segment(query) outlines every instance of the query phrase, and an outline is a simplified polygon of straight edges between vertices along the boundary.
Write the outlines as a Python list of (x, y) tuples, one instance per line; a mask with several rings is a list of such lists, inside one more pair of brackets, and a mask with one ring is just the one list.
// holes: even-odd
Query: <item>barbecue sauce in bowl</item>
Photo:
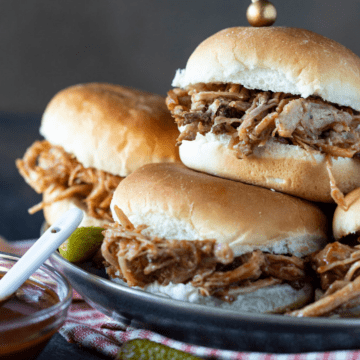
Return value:
[[(32, 280), (27, 280), (12, 297), (2, 303), (0, 307), (0, 328), (7, 329), (0, 332), (0, 359), (30, 359), (35, 358), (44, 347), (57, 330), (58, 327), (53, 327), (54, 322), (57, 322), (57, 314), (44, 314), (44, 310), (48, 309), (59, 303), (60, 299), (56, 292), (42, 284)], [(0, 271), (0, 278), (4, 276)]]
[[(39, 311), (50, 307), (59, 302), (59, 296), (53, 291), (32, 280), (27, 280), (10, 299), (5, 301), (0, 307), (0, 322), (5, 321), (11, 321), (22, 317), (31, 315)], [(0, 273), (0, 279), (5, 275)]]

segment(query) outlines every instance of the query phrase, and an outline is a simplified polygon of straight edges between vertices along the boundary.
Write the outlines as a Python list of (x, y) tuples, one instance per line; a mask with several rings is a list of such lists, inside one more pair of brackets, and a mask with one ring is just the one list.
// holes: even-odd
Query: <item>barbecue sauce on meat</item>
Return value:
[(226, 245), (221, 246), (213, 240), (191, 241), (166, 240), (157, 238), (151, 239), (141, 234), (141, 229), (133, 229), (129, 231), (118, 224), (109, 224), (103, 233), (105, 237), (101, 250), (106, 263), (107, 273), (112, 277), (119, 277), (130, 285), (143, 287), (147, 284), (156, 281), (163, 285), (174, 283), (190, 283), (195, 287), (199, 288), (200, 293), (205, 296), (213, 295), (229, 302), (234, 300), (232, 293), (240, 291), (253, 291), (261, 287), (277, 284), (287, 283), (296, 288), (301, 288), (307, 276), (306, 264), (303, 259), (293, 256), (269, 254), (258, 250), (244, 254), (235, 258), (230, 248)]
[[(313, 269), (318, 272), (320, 278), (321, 286), (322, 290), (326, 290), (337, 280), (344, 280), (345, 277), (352, 264), (345, 261), (350, 258), (352, 254), (360, 251), (357, 248), (344, 244), (338, 242), (334, 242), (327, 245), (324, 249), (313, 254), (310, 259)], [(326, 267), (336, 262), (338, 265), (325, 271), (321, 271)], [(354, 275), (355, 278), (359, 275), (360, 271), (357, 271)]]
[(299, 146), (306, 150), (318, 151), (333, 156), (347, 157), (351, 158), (360, 152), (360, 113), (350, 108), (325, 101), (315, 95), (305, 99), (297, 95), (268, 91), (250, 90), (238, 84), (211, 83), (207, 84), (202, 83), (190, 86), (185, 89), (175, 88), (168, 92), (167, 105), (179, 127), (181, 133), (178, 139), (179, 144), (184, 140), (195, 140), (197, 133), (204, 135), (209, 132), (216, 134), (229, 134), (233, 139), (231, 146), (236, 152), (240, 159), (252, 154), (255, 147), (262, 146), (270, 139), (277, 141)]

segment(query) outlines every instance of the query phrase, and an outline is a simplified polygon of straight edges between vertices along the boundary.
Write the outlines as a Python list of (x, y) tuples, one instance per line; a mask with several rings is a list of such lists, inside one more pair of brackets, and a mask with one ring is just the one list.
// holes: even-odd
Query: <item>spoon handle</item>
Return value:
[(49, 257), (75, 230), (82, 220), (83, 216), (83, 212), (77, 208), (72, 208), (63, 215), (46, 231), (3, 277), (0, 281), (0, 300), (3, 300), (13, 294)]

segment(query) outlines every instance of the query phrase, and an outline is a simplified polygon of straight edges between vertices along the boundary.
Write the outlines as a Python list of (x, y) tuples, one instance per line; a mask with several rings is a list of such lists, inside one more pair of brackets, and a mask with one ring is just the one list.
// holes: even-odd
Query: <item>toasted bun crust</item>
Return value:
[[(151, 293), (171, 298), (176, 300), (187, 301), (191, 303), (199, 304), (236, 311), (243, 311), (256, 313), (275, 312), (279, 313), (300, 308), (310, 302), (313, 296), (313, 288), (311, 284), (307, 283), (301, 289), (297, 290), (286, 284), (282, 284), (265, 287), (252, 292), (238, 295), (235, 301), (230, 303), (211, 296), (203, 296), (199, 294), (199, 289), (194, 287), (190, 283), (186, 284), (175, 284), (171, 283), (165, 286), (160, 285), (156, 282), (145, 286), (144, 289), (138, 288), (140, 290), (144, 290)], [(111, 278), (113, 281), (125, 286), (128, 286), (125, 282), (118, 278)]]
[(358, 188), (346, 195), (345, 200), (348, 206), (348, 210), (346, 211), (338, 206), (335, 211), (333, 219), (333, 234), (336, 240), (338, 240), (350, 234), (354, 234), (360, 230), (360, 188)]
[(126, 176), (142, 165), (155, 162), (171, 162), (178, 161), (178, 150), (175, 146), (178, 130), (166, 107), (164, 97), (116, 85), (101, 83), (89, 83), (69, 87), (56, 94), (47, 107), (43, 115), (40, 132), (51, 144), (62, 146), (67, 152), (71, 153), (86, 167), (93, 167), (115, 175)]
[(200, 83), (220, 82), (225, 83), (239, 83), (250, 89), (269, 90), (276, 92), (282, 92), (300, 95), (305, 98), (311, 95), (317, 95), (328, 101), (355, 109), (360, 111), (360, 58), (351, 51), (340, 44), (334, 41), (308, 30), (282, 27), (235, 27), (223, 30), (208, 38), (199, 45), (190, 57), (184, 70), (178, 71), (173, 81), (173, 86), (184, 88), (189, 85)]
[[(68, 198), (63, 200), (55, 202), (50, 205), (44, 207), (43, 212), (45, 220), (47, 224), (51, 225), (68, 210), (74, 207), (77, 207), (84, 211), (84, 216), (82, 221), (78, 227), (88, 227), (92, 226), (99, 227), (103, 227), (104, 224), (108, 224), (110, 221), (95, 218), (90, 216), (87, 212), (86, 206), (80, 201), (76, 198)], [(51, 192), (50, 190), (46, 190), (43, 194), (43, 201), (46, 202), (55, 196), (58, 192), (56, 191)]]
[(112, 214), (115, 221), (119, 221), (114, 210), (115, 204), (121, 209), (134, 225), (145, 224), (149, 226), (145, 233), (167, 239), (186, 240), (197, 240), (214, 239), (221, 243), (229, 244), (236, 256), (256, 249), (281, 254), (291, 254), (301, 256), (321, 248), (326, 243), (326, 217), (314, 204), (293, 197), (261, 188), (196, 172), (180, 164), (151, 164), (140, 168), (121, 182), (115, 192), (111, 204)]
[[(330, 180), (326, 165), (325, 155), (318, 153), (311, 154), (298, 146), (278, 143), (270, 139), (264, 147), (256, 147), (253, 154), (243, 159), (238, 159), (235, 152), (227, 147), (231, 137), (227, 135), (216, 135), (212, 133), (208, 133), (204, 136), (198, 133), (196, 139), (192, 141), (183, 140), (179, 150), (182, 162), (190, 168), (218, 176), (276, 190), (312, 201), (323, 202), (334, 202), (330, 194)], [(332, 171), (338, 187), (345, 194), (360, 186), (360, 161), (355, 158), (339, 158), (332, 158)]]

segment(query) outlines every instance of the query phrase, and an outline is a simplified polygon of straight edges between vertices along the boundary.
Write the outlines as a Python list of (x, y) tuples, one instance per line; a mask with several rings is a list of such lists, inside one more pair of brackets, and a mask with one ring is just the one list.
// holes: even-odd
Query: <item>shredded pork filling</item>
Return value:
[(178, 144), (183, 140), (194, 140), (197, 133), (204, 134), (211, 132), (218, 134), (229, 134), (232, 138), (231, 147), (236, 150), (239, 158), (250, 156), (256, 146), (263, 146), (269, 138), (273, 138), (277, 141), (289, 144), (297, 145), (306, 150), (314, 150), (334, 156), (352, 157), (360, 151), (360, 113), (348, 107), (341, 107), (335, 104), (326, 102), (317, 97), (310, 97), (306, 99), (290, 94), (266, 91), (250, 90), (238, 84), (229, 84), (212, 83), (191, 85), (185, 89), (177, 88), (170, 90), (166, 101), (168, 107), (182, 131), (178, 139)]
[(331, 195), (336, 203), (345, 209), (346, 207), (341, 191), (339, 190), (331, 173), (331, 161), (328, 160), (330, 156), (351, 158), (360, 154), (360, 113), (348, 107), (341, 107), (335, 104), (326, 102), (317, 97), (310, 97), (306, 99), (286, 93), (254, 90), (250, 90), (238, 84), (204, 83), (190, 86), (185, 89), (177, 88), (169, 91), (166, 103), (177, 123), (181, 132), (178, 138), (178, 146), (184, 140), (195, 140), (197, 133), (204, 135), (209, 132), (216, 134), (228, 134), (231, 138), (228, 146), (235, 151), (238, 158), (243, 158), (252, 154), (255, 147), (264, 146), (269, 139), (282, 143), (296, 145), (312, 153), (319, 152), (326, 154), (328, 159), (326, 165), (329, 173), (331, 188)]
[(34, 213), (55, 202), (68, 198), (76, 198), (84, 203), (90, 216), (100, 219), (106, 219), (112, 222), (112, 217), (110, 209), (110, 203), (115, 189), (123, 178), (92, 168), (86, 168), (72, 155), (66, 152), (62, 147), (53, 145), (47, 141), (37, 141), (27, 150), (23, 158), (16, 161), (17, 168), (28, 184), (37, 192), (42, 193), (48, 190), (56, 194), (49, 202), (42, 202), (29, 209), (29, 213)]
[(311, 255), (310, 260), (313, 268), (317, 273), (320, 279), (321, 293), (318, 300), (302, 309), (290, 314), (294, 316), (319, 316), (328, 314), (334, 311), (342, 310), (360, 305), (360, 245), (350, 246), (336, 242), (328, 244), (324, 249)]
[[(193, 241), (181, 240), (166, 240), (155, 237), (151, 238), (142, 234), (145, 226), (134, 227), (128, 220), (122, 221), (123, 225), (117, 223), (106, 225), (106, 229), (103, 233), (105, 237), (101, 248), (102, 254), (106, 262), (107, 273), (112, 278), (117, 277), (127, 282), (129, 286), (138, 286), (142, 287), (156, 281), (163, 286), (171, 283), (189, 283), (198, 288), (203, 297), (211, 295), (230, 302), (235, 301), (237, 294), (254, 291), (266, 286), (284, 283), (288, 283), (296, 288), (302, 288), (305, 277), (305, 265), (303, 260), (294, 256), (277, 255), (265, 253), (259, 250), (248, 253), (235, 258), (231, 249), (228, 245), (218, 243), (214, 240)], [(117, 214), (121, 211), (117, 207)], [(120, 218), (125, 219), (123, 214)]]

